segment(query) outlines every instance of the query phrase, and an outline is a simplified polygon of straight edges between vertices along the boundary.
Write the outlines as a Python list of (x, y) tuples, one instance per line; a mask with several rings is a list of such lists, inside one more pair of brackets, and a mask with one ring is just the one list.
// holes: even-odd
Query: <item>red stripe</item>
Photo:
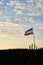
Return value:
[(30, 35), (34, 33), (32, 32), (28, 33), (25, 33), (25, 35)]

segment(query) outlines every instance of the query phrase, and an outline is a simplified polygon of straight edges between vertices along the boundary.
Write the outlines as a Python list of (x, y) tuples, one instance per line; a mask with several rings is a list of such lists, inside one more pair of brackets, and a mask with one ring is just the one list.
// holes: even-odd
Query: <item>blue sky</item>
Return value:
[[(19, 38), (19, 41), (22, 41), (22, 43), (26, 44), (26, 42), (28, 42), (29, 41), (28, 39), (29, 39), (29, 36), (25, 37), (24, 34), (26, 30), (30, 29), (32, 26), (34, 30), (34, 33), (36, 38), (36, 42), (37, 42), (37, 44), (39, 47), (42, 47), (43, 46), (43, 0), (0, 0), (0, 35), (1, 36), (0, 39), (2, 39), (0, 40), (1, 43), (3, 44), (3, 42), (2, 41), (4, 41), (4, 43), (6, 46), (7, 44), (5, 44), (5, 43), (7, 43), (8, 40), (8, 43), (11, 43), (12, 44), (12, 46), (10, 47), (10, 44), (9, 47), (6, 48), (12, 48), (13, 47), (13, 44), (10, 42), (10, 39), (13, 41), (13, 43), (15, 43), (16, 42), (16, 45), (18, 45), (17, 47), (15, 46), (17, 48), (21, 47), (21, 44), (20, 44), (21, 42), (18, 42), (18, 43), (14, 40), (14, 38), (16, 38), (17, 42)], [(27, 48), (27, 45), (25, 45), (23, 46), (23, 44), (22, 45), (24, 48), (26, 47)], [(31, 36), (30, 36), (30, 41), (31, 41), (32, 38), (31, 38)], [(26, 42), (24, 42), (24, 39), (26, 39)], [(1, 48), (5, 48), (5, 47), (1, 46)], [(29, 44), (32, 42), (29, 42)], [(3, 40), (3, 38), (5, 39)], [(39, 42), (39, 40), (41, 41)], [(13, 39), (12, 39), (13, 36)], [(9, 42), (8, 39), (9, 39)], [(28, 37), (28, 39), (27, 38)], [(6, 39), (7, 39), (7, 40)], [(2, 41), (1, 40), (2, 40)], [(14, 44), (15, 45), (15, 44)]]

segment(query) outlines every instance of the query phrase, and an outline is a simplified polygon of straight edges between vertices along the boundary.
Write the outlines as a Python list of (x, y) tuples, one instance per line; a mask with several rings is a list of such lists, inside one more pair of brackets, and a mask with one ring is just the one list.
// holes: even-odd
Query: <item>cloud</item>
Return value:
[(6, 3), (6, 5), (11, 6), (13, 6), (19, 2), (19, 0), (8, 0), (10, 1)]
[[(10, 34), (10, 31), (12, 31), (12, 34), (14, 32), (14, 35), (16, 33), (17, 34), (17, 32), (20, 32), (21, 33), (20, 31), (22, 30), (24, 30), (24, 27), (26, 28), (27, 27), (28, 28), (29, 27), (28, 25), (29, 25), (29, 21), (30, 23), (34, 23), (35, 24), (36, 21), (31, 16), (39, 16), (39, 15), (43, 15), (43, 6), (42, 5), (43, 5), (43, 3), (42, 3), (43, 1), (42, 0), (27, 0), (27, 2), (26, 3), (23, 3), (18, 0), (10, 0), (6, 3), (6, 6), (4, 6), (5, 7), (5, 10), (3, 10), (4, 12), (3, 12), (0, 10), (1, 13), (3, 13), (4, 16), (1, 17), (2, 20), (6, 21), (2, 24), (2, 23), (0, 23), (1, 27), (5, 26), (5, 28), (7, 28)], [(28, 19), (27, 15), (30, 16)], [(23, 15), (21, 16), (21, 15)], [(5, 10), (6, 10), (6, 11)], [(20, 15), (20, 16), (19, 15)], [(13, 21), (12, 21), (13, 20)]]
[(2, 9), (1, 11), (0, 9), (0, 16), (3, 12)]
[(20, 25), (15, 23), (16, 22), (12, 23), (12, 21), (8, 21), (10, 22), (6, 22), (5, 25), (9, 27), (11, 26), (18, 27)]
[(0, 3), (1, 6), (3, 4), (3, 0), (1, 0)]
[(15, 24), (9, 23), (11, 22), (5, 22), (7, 23), (3, 22), (0, 22), (0, 27), (1, 33), (5, 34), (9, 34), (14, 33), (15, 29), (14, 31), (14, 25), (16, 29), (17, 25)]
[(29, 18), (29, 22), (34, 23), (36, 21), (30, 17)]
[(36, 26), (38, 29), (43, 29), (43, 23), (37, 23)]
[(28, 21), (28, 18), (26, 17), (23, 18), (25, 19), (23, 20)]
[(5, 6), (5, 9), (8, 10), (9, 10), (9, 7)]
[(16, 3), (14, 7), (14, 12), (16, 12), (16, 14), (23, 14), (23, 11), (21, 11), (25, 9), (25, 6), (21, 3)]
[[(27, 15), (32, 16), (36, 16), (43, 15), (43, 0), (26, 0), (28, 1), (26, 5), (25, 3), (24, 10), (26, 10), (28, 12)], [(24, 12), (24, 14), (25, 14), (25, 13)]]
[(20, 10), (14, 9), (14, 12), (17, 14), (22, 14), (24, 13)]
[(43, 5), (43, 0), (39, 0), (37, 4), (37, 7), (41, 7), (42, 9)]
[(23, 33), (23, 27), (21, 27), (21, 25), (15, 23), (9, 22), (4, 22), (0, 21), (0, 34), (3, 35), (9, 35), (14, 37), (14, 35), (21, 34)]
[(3, 26), (3, 22), (1, 20), (0, 22), (0, 26)]
[(32, 16), (37, 16), (42, 15), (38, 12), (34, 12), (33, 14), (33, 12), (27, 15)]
[(11, 21), (11, 20), (10, 16), (4, 15), (5, 16), (1, 16), (0, 20), (2, 20), (6, 22), (7, 21)]
[(14, 7), (14, 8), (18, 9), (22, 9), (21, 10), (25, 8), (25, 5), (21, 3), (17, 2)]
[[(40, 0), (27, 0), (27, 2), (25, 3), (20, 2), (19, 0), (11, 0), (10, 1), (6, 3), (9, 6), (9, 5), (12, 6), (12, 9), (11, 9), (11, 7), (9, 8), (7, 7), (7, 9), (11, 9), (10, 11), (12, 10), (12, 12), (9, 12), (9, 13), (12, 13), (13, 12), (13, 13), (15, 13), (15, 14), (19, 14), (19, 15), (25, 15), (25, 14), (29, 16), (39, 16), (39, 15), (43, 15), (43, 3), (42, 3), (43, 1), (41, 0), (41, 1)], [(8, 11), (7, 12), (8, 12)]]
[[(14, 12), (15, 16), (17, 14), (25, 16), (24, 15), (32, 16), (36, 16), (43, 15), (43, 0), (25, 0), (28, 2), (24, 3), (20, 2), (20, 0), (10, 0), (5, 4), (7, 5), (3, 7), (5, 7), (5, 10), (3, 10), (7, 13), (5, 14), (12, 15), (12, 17)], [(10, 15), (10, 17), (11, 17), (11, 16)]]
[(24, 17), (24, 20), (31, 23), (35, 23), (36, 22), (32, 17), (26, 18), (28, 17)]
[(23, 14), (22, 10), (25, 8), (25, 5), (20, 2), (15, 0), (14, 2), (14, 0), (10, 0), (7, 4), (6, 2), (6, 5), (11, 7), (11, 5), (13, 9), (11, 10), (14, 12), (16, 13), (14, 14)]
[(20, 10), (16, 10), (16, 12), (15, 10), (16, 14), (22, 14), (24, 13)]
[(9, 18), (7, 19), (5, 20), (7, 21), (11, 21), (11, 19)]
[(10, 0), (7, 4), (6, 2), (7, 5), (12, 6), (13, 6), (15, 2)]
[(27, 0), (28, 6), (27, 4), (28, 10), (29, 11), (31, 12), (27, 14), (30, 16), (36, 16), (43, 15), (43, 1), (41, 0)]

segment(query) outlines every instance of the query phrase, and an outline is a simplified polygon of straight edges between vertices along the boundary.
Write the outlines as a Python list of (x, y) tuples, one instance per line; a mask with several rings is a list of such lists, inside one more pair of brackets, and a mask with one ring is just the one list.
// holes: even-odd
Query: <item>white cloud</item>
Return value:
[(13, 26), (18, 27), (19, 25), (20, 24), (12, 23), (12, 21), (8, 21), (10, 22), (6, 22), (5, 25), (8, 26)]
[(6, 21), (11, 21), (11, 19), (7, 18)]
[(36, 26), (37, 28), (42, 29), (43, 29), (43, 23), (37, 23)]
[(10, 21), (11, 21), (10, 17), (6, 15), (4, 16), (3, 17), (2, 15), (1, 20)]
[(17, 29), (18, 25), (15, 24), (10, 22), (0, 22), (0, 26), (1, 34), (4, 33), (2, 34), (7, 34), (14, 33), (16, 27)]
[(27, 0), (27, 3), (33, 2), (35, 0)]
[(25, 7), (25, 5), (21, 3), (16, 3), (14, 7), (14, 8), (19, 9), (24, 9)]
[(16, 14), (22, 14), (24, 13), (20, 10), (14, 9), (14, 12), (16, 12)]
[(26, 17), (23, 18), (25, 19), (23, 20), (28, 21), (28, 18)]
[[(9, 3), (6, 4), (14, 7), (14, 9), (12, 11), (14, 10), (16, 13), (17, 14), (23, 14), (24, 13), (25, 14), (26, 9), (28, 13), (27, 14), (27, 15), (32, 16), (36, 16), (43, 15), (43, 7), (41, 3), (37, 0), (36, 1), (32, 0), (27, 0), (28, 2), (28, 4), (25, 3), (25, 4), (15, 0), (14, 2), (14, 0), (10, 0)], [(40, 7), (39, 5), (40, 3)], [(30, 3), (30, 4), (29, 5), (29, 3)], [(29, 13), (29, 11), (30, 11), (30, 12)]]
[(8, 1), (10, 2), (5, 4), (12, 6), (13, 6), (15, 2), (13, 1)]
[(24, 20), (31, 23), (35, 23), (36, 22), (32, 17), (26, 18), (28, 17), (24, 17)]
[(18, 0), (9, 0), (8, 4), (7, 2), (6, 5), (11, 6), (13, 6), (19, 2)]
[(4, 4), (2, 3), (4, 2), (0, 1), (0, 5)]
[(8, 10), (9, 10), (9, 7), (5, 6), (5, 9)]
[(13, 7), (12, 11), (15, 12), (17, 13), (15, 14), (23, 14), (22, 10), (26, 9), (25, 8), (25, 4), (21, 3), (20, 2), (15, 0), (14, 2), (14, 0), (10, 0), (7, 4), (6, 2), (7, 5), (13, 6)]
[(30, 17), (29, 18), (29, 22), (34, 23), (36, 21)]
[(15, 36), (13, 35), (23, 33), (23, 28), (21, 24), (19, 24), (13, 23), (9, 21), (10, 22), (2, 22), (1, 20), (0, 25), (0, 34), (2, 35), (6, 35)]
[(33, 12), (28, 14), (30, 16), (37, 16), (42, 15), (38, 12)]
[(8, 5), (10, 5), (10, 3), (5, 3)]
[(31, 11), (27, 14), (30, 16), (36, 16), (43, 15), (43, 0), (27, 0), (28, 4), (27, 6), (28, 8), (27, 7), (28, 11)]
[(37, 8), (39, 5), (39, 7), (43, 7), (43, 0), (39, 0), (37, 4)]
[(3, 12), (2, 9), (1, 11), (0, 9), (0, 16)]
[(18, 10), (17, 9), (16, 14), (23, 14), (22, 11)]

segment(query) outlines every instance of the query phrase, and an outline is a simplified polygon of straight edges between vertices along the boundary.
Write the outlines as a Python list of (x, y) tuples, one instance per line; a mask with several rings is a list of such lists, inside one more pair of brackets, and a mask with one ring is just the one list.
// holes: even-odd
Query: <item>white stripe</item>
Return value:
[(29, 31), (24, 34), (34, 33), (33, 32), (33, 31)]

